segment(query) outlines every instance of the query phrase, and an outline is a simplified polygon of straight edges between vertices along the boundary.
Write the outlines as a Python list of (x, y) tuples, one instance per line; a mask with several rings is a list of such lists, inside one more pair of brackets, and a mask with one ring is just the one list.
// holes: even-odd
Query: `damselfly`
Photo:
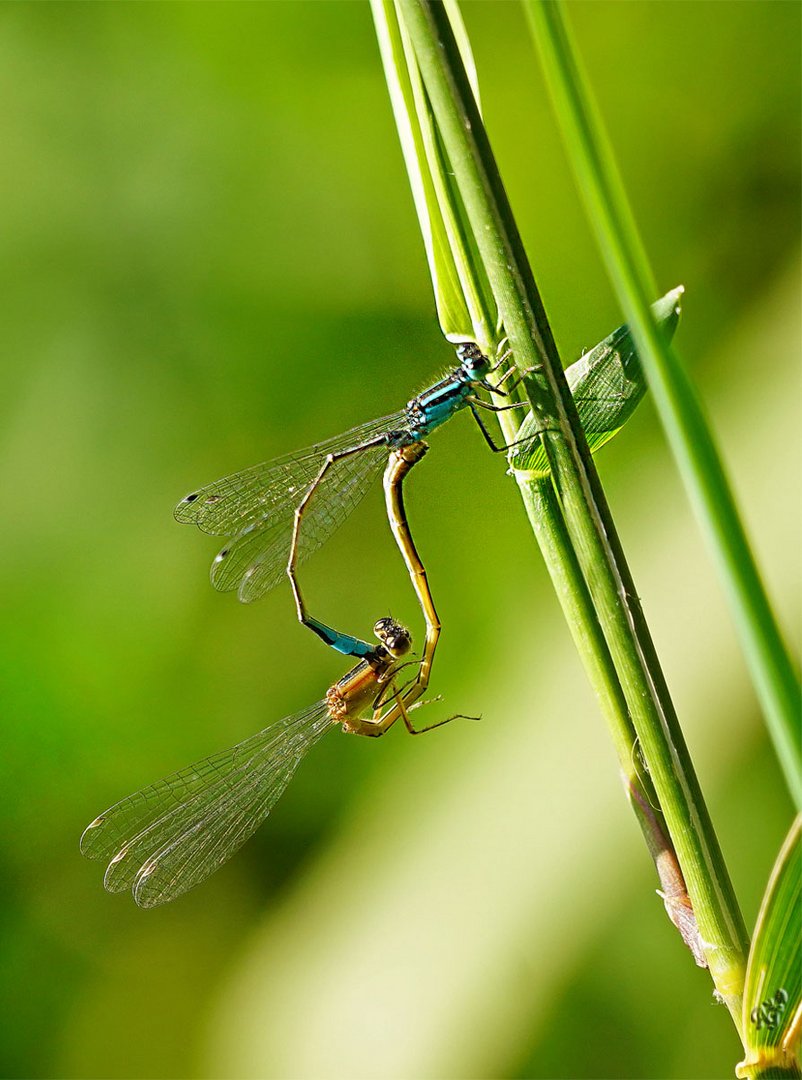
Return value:
[(367, 647), (360, 662), (329, 690), (323, 700), (278, 722), (229, 749), (187, 767), (118, 802), (88, 825), (81, 838), (81, 852), (90, 859), (109, 860), (103, 884), (110, 893), (132, 889), (135, 901), (144, 908), (169, 902), (201, 883), (239, 849), (270, 813), (301, 761), (320, 738), (337, 724), (347, 732), (374, 737), (384, 734), (400, 716), (414, 735), (444, 724), (446, 720), (416, 730), (408, 714), (415, 705), (411, 696), (395, 686), (395, 677), (412, 645), (408, 630), (387, 617), (378, 621), (373, 629), (380, 644)]
[[(490, 447), (498, 453), (509, 448), (495, 444), (480, 415), (480, 410), (500, 412), (521, 407), (521, 403), (497, 404), (479, 397), (478, 390), (504, 397), (510, 391), (500, 388), (514, 369), (501, 376), (495, 386), (487, 378), (506, 360), (505, 354), (494, 366), (474, 343), (465, 343), (456, 348), (460, 364), (450, 374), (411, 400), (402, 411), (368, 423), (296, 453), (235, 473), (187, 495), (174, 510), (177, 521), (196, 524), (203, 532), (231, 538), (212, 563), (211, 581), (220, 592), (237, 590), (240, 601), (251, 602), (264, 595), (288, 573), (295, 587), (295, 568), (329, 538), (360, 501), (390, 451), (416, 444), (464, 408), (469, 408)], [(299, 619), (306, 622), (304, 608), (296, 588)]]
[[(404, 561), (424, 618), (426, 633), (421, 658), (417, 663), (417, 674), (403, 687), (405, 703), (408, 707), (425, 693), (428, 686), (441, 626), (429, 585), (426, 569), (414, 543), (408, 521), (403, 496), (403, 484), (410, 471), (430, 449), (425, 442), (418, 442), (391, 451), (384, 475), (383, 483), (388, 521), (395, 540)], [(297, 580), (293, 576), (293, 587), (302, 621), (331, 647), (346, 655), (360, 656), (365, 645), (360, 639), (343, 633), (319, 621), (306, 611)]]

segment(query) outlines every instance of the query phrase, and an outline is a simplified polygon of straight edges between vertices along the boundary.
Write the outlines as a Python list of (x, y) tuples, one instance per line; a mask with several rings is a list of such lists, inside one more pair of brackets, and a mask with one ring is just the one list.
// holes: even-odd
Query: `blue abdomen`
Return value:
[(448, 420), (465, 406), (472, 389), (470, 383), (454, 377), (444, 380), (411, 401), (407, 407), (412, 431), (416, 439), (422, 439)]

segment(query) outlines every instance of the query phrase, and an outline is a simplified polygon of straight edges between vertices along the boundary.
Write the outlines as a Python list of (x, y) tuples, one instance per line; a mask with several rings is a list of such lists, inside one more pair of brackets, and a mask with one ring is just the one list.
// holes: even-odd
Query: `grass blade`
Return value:
[(800, 1077), (800, 1041), (802, 1037), (802, 886), (802, 816), (798, 816), (777, 858), (759, 913), (746, 976), (743, 1022), (747, 1055), (736, 1071), (738, 1076), (753, 1080), (781, 1076)]
[[(477, 262), (469, 234), (464, 230), (452, 175), (443, 167), (442, 150), (430, 106), (406, 29), (398, 17), (393, 0), (371, 0), (374, 21), (392, 105), (432, 279), (439, 322), (446, 337), (452, 341), (487, 340), (498, 316), (489, 287), (474, 271)], [(449, 11), (454, 22), (461, 55), (478, 101), (476, 74), (469, 43), (456, 4), (449, 4)]]
[[(566, 369), (565, 375), (592, 453), (596, 452), (617, 434), (635, 410), (646, 392), (647, 385), (630, 329), (624, 324)], [(514, 470), (528, 472), (532, 478), (550, 476), (550, 469), (544, 448), (538, 440), (533, 446), (526, 442), (509, 456), (510, 464)], [(678, 324), (683, 290), (680, 286), (667, 294), (653, 305), (654, 314), (662, 333), (671, 338)], [(517, 431), (516, 440), (525, 440), (537, 430), (537, 419), (530, 412)]]
[(788, 785), (798, 809), (802, 811), (802, 741), (799, 722), (801, 701), (799, 678), (781, 634), (746, 537), (725, 470), (694, 387), (669, 342), (661, 336), (649, 309), (648, 297), (654, 293), (652, 275), (604, 128), (578, 57), (562, 3), (551, 0), (524, 0), (525, 8), (540, 55), (562, 134), (612, 281), (637, 344), (657, 410), (690, 499), (718, 568), (752, 679)]

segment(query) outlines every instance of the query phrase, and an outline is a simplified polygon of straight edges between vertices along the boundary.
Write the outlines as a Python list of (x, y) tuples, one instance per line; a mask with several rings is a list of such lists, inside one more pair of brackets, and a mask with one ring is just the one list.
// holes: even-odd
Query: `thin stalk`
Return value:
[(741, 646), (787, 782), (798, 809), (802, 809), (802, 740), (799, 678), (779, 628), (754, 559), (727, 476), (698, 396), (672, 345), (659, 332), (650, 309), (653, 275), (616, 166), (615, 160), (574, 43), (562, 3), (551, 0), (524, 0), (525, 9), (540, 53), (544, 71), (569, 154), (605, 263), (634, 337), (662, 424), (696, 515), (709, 546), (731, 608)]
[(648, 776), (638, 769), (637, 737), (620, 683), (581, 571), (567, 533), (563, 516), (550, 481), (534, 479), (526, 481), (529, 489), (525, 508), (577, 649), (608, 725), (618, 758), (622, 783), (657, 870), (666, 911), (700, 966), (706, 966), (700, 934), (676, 853), (671, 842), (655, 790)]
[[(558, 357), (556, 347), (444, 9), (432, 0), (398, 0), (470, 224), (535, 416), (539, 420), (567, 532), (589, 590), (619, 680), (687, 882), (714, 982), (739, 1028), (746, 940), (745, 928), (653, 648)], [(522, 477), (518, 484), (529, 513), (533, 495)]]
[[(670, 837), (658, 798), (647, 772), (639, 768), (638, 739), (618, 676), (565, 525), (565, 521), (550, 478), (516, 473), (519, 487), (526, 490), (524, 505), (574, 642), (607, 723), (619, 762), (619, 771), (626, 795), (640, 827), (656, 869), (661, 886), (660, 893), (667, 913), (700, 967), (707, 966), (698, 925), (676, 852)], [(511, 443), (519, 432), (509, 412), (498, 415), (506, 442)], [(509, 396), (520, 401), (520, 394), (514, 390)]]

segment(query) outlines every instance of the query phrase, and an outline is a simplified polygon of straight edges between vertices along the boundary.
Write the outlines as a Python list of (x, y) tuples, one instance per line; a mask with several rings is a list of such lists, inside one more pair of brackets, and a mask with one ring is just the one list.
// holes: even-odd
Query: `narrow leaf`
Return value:
[(772, 1077), (800, 1077), (800, 1041), (802, 1034), (802, 820), (800, 814), (792, 827), (776, 861), (759, 913), (747, 970), (744, 1000), (743, 1026), (747, 1056), (737, 1067), (737, 1076), (757, 1080)]
[[(384, 70), (425, 248), (434, 290), (438, 320), (448, 340), (459, 341), (488, 338), (488, 327), (495, 324), (496, 316), (489, 289), (476, 269), (480, 262), (463, 224), (464, 214), (450, 167), (441, 143), (411, 44), (392, 0), (371, 0), (372, 7)], [(456, 5), (450, 1), (447, 6), (474, 95), (478, 101), (476, 71), (466, 32)]]
[(802, 742), (798, 736), (802, 697), (799, 674), (764, 585), (739, 512), (725, 466), (697, 390), (680, 358), (658, 331), (648, 307), (654, 278), (608, 137), (570, 30), (566, 4), (549, 0), (523, 0), (540, 56), (564, 142), (614, 288), (636, 339), (657, 412), (689, 498), (720, 575), (750, 674), (797, 810), (802, 810)]
[[(594, 453), (613, 438), (633, 413), (645, 394), (647, 385), (633, 337), (628, 325), (623, 325), (565, 370), (565, 375), (587, 438), (590, 450)], [(549, 476), (548, 461), (540, 439), (533, 442), (521, 442), (521, 449), (510, 456), (511, 467), (518, 472), (527, 472), (533, 479)], [(674, 335), (680, 316), (680, 299), (684, 290), (680, 285), (651, 306), (660, 330), (669, 339)], [(516, 436), (516, 440), (525, 440), (538, 434), (538, 425), (531, 411), (524, 420)]]

